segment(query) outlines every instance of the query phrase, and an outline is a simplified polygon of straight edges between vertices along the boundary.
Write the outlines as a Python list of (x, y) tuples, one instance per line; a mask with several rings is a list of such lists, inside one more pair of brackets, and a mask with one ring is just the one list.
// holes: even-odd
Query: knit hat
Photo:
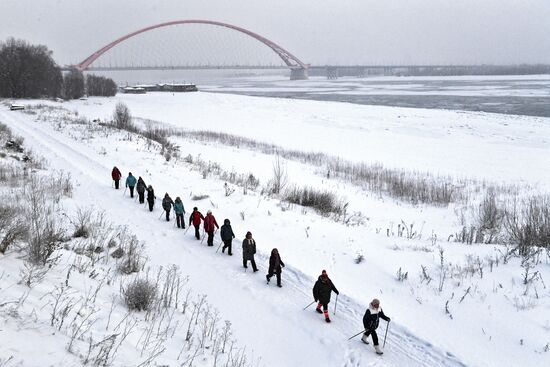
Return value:
[(246, 234), (247, 238), (250, 234), (251, 237), (252, 234), (249, 230)]
[(213, 211), (209, 210), (208, 209), (207, 214), (212, 214), (212, 212)]
[(380, 304), (380, 301), (378, 299), (374, 298), (371, 303), (371, 304), (374, 308), (378, 308)]
[(193, 210), (196, 211), (199, 209), (196, 207), (194, 207)]

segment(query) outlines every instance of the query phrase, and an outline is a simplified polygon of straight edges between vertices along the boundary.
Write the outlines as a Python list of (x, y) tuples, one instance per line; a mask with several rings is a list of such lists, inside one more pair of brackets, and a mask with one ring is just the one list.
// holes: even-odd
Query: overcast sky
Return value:
[(170, 20), (193, 19), (205, 19), (223, 21), (252, 30), (278, 43), (306, 62), (313, 64), (373, 64), (391, 63), (395, 64), (526, 63), (550, 63), (550, 0), (279, 0), (5, 0), (0, 0), (0, 40), (10, 37), (22, 38), (32, 42), (45, 44), (54, 51), (54, 58), (61, 64), (78, 62), (113, 39), (142, 27)]

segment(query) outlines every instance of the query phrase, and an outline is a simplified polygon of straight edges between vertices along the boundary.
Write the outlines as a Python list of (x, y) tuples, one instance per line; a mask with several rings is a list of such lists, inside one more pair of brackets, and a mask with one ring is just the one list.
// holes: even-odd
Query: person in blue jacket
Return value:
[(176, 215), (176, 219), (177, 227), (185, 229), (185, 225), (184, 218), (185, 211), (184, 206), (180, 198), (181, 197), (176, 197), (174, 205), (174, 210)]
[(132, 199), (133, 197), (134, 192), (134, 188), (135, 186), (137, 181), (135, 177), (133, 176), (131, 172), (129, 172), (129, 174), (126, 180), (126, 188), (127, 186), (130, 190), (130, 195)]

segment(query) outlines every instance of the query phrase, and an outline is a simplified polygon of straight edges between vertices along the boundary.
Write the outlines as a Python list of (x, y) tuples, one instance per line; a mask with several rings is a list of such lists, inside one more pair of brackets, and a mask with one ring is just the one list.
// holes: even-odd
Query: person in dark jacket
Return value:
[[(315, 312), (324, 313), (325, 319), (327, 323), (331, 322), (328, 311), (328, 303), (330, 302), (331, 294), (334, 291), (338, 296), (339, 292), (334, 285), (328, 276), (326, 270), (323, 270), (313, 288), (313, 293), (314, 299), (318, 304)], [(323, 311), (321, 311), (321, 307), (323, 307)]]
[(208, 236), (207, 241), (207, 245), (209, 246), (213, 246), (214, 232), (217, 229), (219, 229), (219, 225), (218, 225), (216, 220), (211, 211), (212, 210), (208, 210), (207, 213), (206, 217), (204, 219), (204, 229)]
[(115, 189), (119, 189), (119, 183), (122, 176), (122, 175), (119, 169), (115, 166), (114, 167), (112, 171), (112, 178), (114, 181)]
[(195, 236), (197, 240), (200, 240), (200, 235), (199, 231), (201, 220), (201, 219), (204, 220), (204, 216), (199, 212), (197, 207), (194, 207), (192, 213), (189, 218), (189, 226), (191, 226), (191, 223), (195, 228)]
[(256, 245), (255, 241), (252, 237), (251, 232), (247, 232), (246, 236), (242, 243), (243, 255), (243, 267), (248, 269), (247, 262), (250, 261), (254, 272), (258, 271), (254, 258), (256, 251)]
[(150, 184), (147, 188), (147, 200), (149, 208), (149, 209), (152, 213), (156, 198), (153, 188)]
[(162, 201), (162, 206), (164, 210), (166, 213), (166, 221), (170, 221), (170, 213), (172, 209), (172, 205), (174, 205), (174, 202), (166, 192), (165, 195)]
[(270, 279), (275, 273), (277, 280), (277, 285), (278, 287), (282, 287), (281, 282), (281, 277), (282, 267), (285, 267), (285, 265), (282, 261), (279, 254), (277, 249), (275, 248), (274, 248), (271, 253), (270, 259), (269, 262), (269, 268), (267, 276), (266, 274), (267, 283), (271, 282), (270, 281)]
[(180, 198), (181, 197), (177, 197), (174, 204), (174, 209), (176, 216), (176, 223), (178, 228), (181, 228), (180, 227), (185, 229), (184, 217), (185, 211), (184, 206)]
[(138, 194), (140, 204), (144, 204), (145, 201), (144, 196), (147, 186), (144, 181), (140, 176), (137, 181), (136, 189)]
[(136, 179), (132, 174), (130, 171), (129, 174), (126, 180), (126, 188), (127, 186), (130, 190), (130, 197), (133, 198), (134, 190), (134, 188), (136, 184)]
[(224, 253), (226, 248), (228, 249), (228, 255), (232, 256), (232, 239), (236, 237), (235, 236), (232, 230), (229, 219), (225, 219), (220, 231), (220, 235), (223, 242), (222, 253)]
[(385, 315), (383, 311), (380, 307), (380, 301), (376, 298), (372, 300), (367, 309), (363, 318), (363, 324), (365, 331), (361, 339), (365, 344), (369, 344), (367, 339), (369, 335), (372, 335), (373, 342), (376, 353), (380, 355), (383, 354), (379, 347), (378, 337), (376, 331), (379, 325), (379, 319), (381, 318), (386, 321), (390, 323), (390, 318)]

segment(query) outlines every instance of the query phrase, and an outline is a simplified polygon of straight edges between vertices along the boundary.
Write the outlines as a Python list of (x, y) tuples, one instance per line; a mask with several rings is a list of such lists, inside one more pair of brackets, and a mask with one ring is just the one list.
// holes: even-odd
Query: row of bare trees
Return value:
[(81, 71), (72, 69), (63, 75), (61, 68), (57, 65), (52, 56), (53, 52), (43, 45), (33, 45), (23, 40), (11, 38), (6, 41), (0, 43), (0, 97), (11, 98), (52, 98), (61, 97), (67, 99), (78, 99), (86, 94), (97, 96), (114, 96), (118, 88), (112, 79), (90, 75), (85, 78)]

